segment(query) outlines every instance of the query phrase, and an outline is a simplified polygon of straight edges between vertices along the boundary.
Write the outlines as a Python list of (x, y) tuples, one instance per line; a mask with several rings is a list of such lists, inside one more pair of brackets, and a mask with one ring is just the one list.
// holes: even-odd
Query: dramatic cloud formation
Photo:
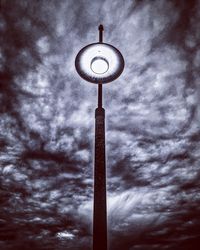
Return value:
[(143, 0), (65, 1), (15, 1), (1, 0), (0, 27), (0, 189), (0, 248), (6, 250), (27, 249), (75, 249), (88, 250), (92, 243), (93, 158), (94, 112), (96, 105), (96, 85), (85, 82), (76, 73), (74, 65), (75, 56), (82, 47), (98, 40), (98, 25), (103, 22), (105, 29), (105, 42), (112, 44), (121, 51), (125, 59), (125, 69), (119, 80), (104, 86), (104, 104), (107, 118), (106, 123), (108, 190), (108, 205), (109, 239), (110, 250), (158, 250), (162, 249), (177, 250), (199, 249), (200, 239), (200, 180), (200, 90), (199, 83), (200, 53), (200, 1)]

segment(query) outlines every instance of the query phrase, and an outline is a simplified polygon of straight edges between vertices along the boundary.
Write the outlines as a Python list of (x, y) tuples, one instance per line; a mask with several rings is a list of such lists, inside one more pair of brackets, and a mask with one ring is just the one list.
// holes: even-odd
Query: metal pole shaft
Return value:
[(101, 25), (100, 24), (98, 28), (99, 30), (99, 42), (102, 43), (103, 41), (103, 34), (104, 28), (102, 24)]
[(102, 84), (98, 84), (98, 108), (102, 108)]
[[(101, 82), (98, 86), (98, 107), (95, 111), (95, 149), (94, 172), (94, 200), (93, 223), (93, 250), (107, 250), (107, 214), (106, 191), (106, 171), (105, 148), (105, 111), (102, 105), (102, 85)], [(99, 42), (103, 42), (103, 27), (101, 24), (99, 27)]]
[[(102, 90), (103, 92), (102, 87), (103, 89), (102, 83), (99, 83), (98, 86), (98, 106), (99, 108), (102, 107)], [(98, 30), (99, 28), (99, 43), (103, 43), (103, 29), (104, 31), (103, 25), (99, 25)]]

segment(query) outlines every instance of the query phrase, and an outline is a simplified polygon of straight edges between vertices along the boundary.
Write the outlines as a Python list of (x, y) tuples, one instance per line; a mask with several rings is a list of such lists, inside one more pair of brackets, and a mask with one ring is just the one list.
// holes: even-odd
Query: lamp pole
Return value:
[[(93, 220), (93, 250), (107, 250), (107, 213), (106, 190), (106, 170), (105, 147), (105, 111), (102, 105), (102, 87), (103, 87), (101, 82), (98, 82), (98, 106), (95, 111), (95, 149), (94, 172), (94, 197)], [(99, 25), (99, 43), (103, 43), (103, 25)]]
[(93, 215), (93, 250), (107, 250), (107, 223), (106, 180), (106, 167), (105, 132), (105, 111), (102, 104), (102, 100), (103, 84), (111, 82), (117, 79), (121, 74), (124, 68), (124, 59), (122, 55), (118, 49), (111, 45), (103, 42), (103, 25), (100, 25), (98, 29), (99, 29), (99, 42), (90, 44), (82, 48), (78, 53), (75, 60), (75, 67), (79, 75), (85, 80), (92, 83), (98, 84), (98, 105), (95, 111), (95, 141), (94, 164), (94, 192)]

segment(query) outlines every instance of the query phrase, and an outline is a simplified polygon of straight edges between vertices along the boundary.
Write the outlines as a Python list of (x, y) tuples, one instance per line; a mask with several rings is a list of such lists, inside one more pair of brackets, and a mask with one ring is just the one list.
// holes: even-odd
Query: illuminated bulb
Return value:
[(107, 72), (109, 68), (109, 64), (107, 60), (105, 58), (98, 56), (96, 57), (94, 57), (91, 62), (91, 66), (90, 66), (93, 72), (97, 74), (103, 74)]

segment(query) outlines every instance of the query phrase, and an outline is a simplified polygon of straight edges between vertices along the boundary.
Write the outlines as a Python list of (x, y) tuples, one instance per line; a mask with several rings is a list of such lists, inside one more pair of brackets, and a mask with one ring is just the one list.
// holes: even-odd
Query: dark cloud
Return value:
[(105, 86), (104, 104), (107, 116), (107, 156), (109, 241), (110, 249), (139, 250), (163, 249), (176, 250), (198, 249), (200, 224), (199, 195), (200, 157), (199, 102), (199, 75), (200, 57), (199, 44), (200, 34), (199, 29), (200, 1), (144, 1), (71, 1), (8, 1), (2, 0), (0, 18), (0, 189), (0, 247), (5, 250), (20, 249), (88, 249), (92, 242), (93, 157), (94, 113), (96, 102), (96, 85), (86, 83), (75, 73), (74, 62), (76, 54), (84, 45), (97, 41), (98, 33), (97, 27), (102, 22), (105, 27), (105, 41), (119, 48), (125, 59), (126, 67), (121, 77), (116, 81)]

